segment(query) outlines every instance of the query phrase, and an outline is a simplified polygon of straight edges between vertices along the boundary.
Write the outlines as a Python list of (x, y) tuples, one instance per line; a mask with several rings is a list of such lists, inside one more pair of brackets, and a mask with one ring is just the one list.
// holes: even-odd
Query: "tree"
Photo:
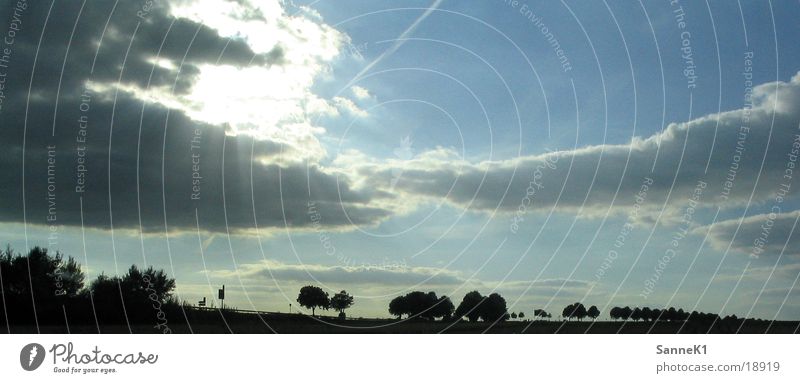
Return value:
[(534, 317), (539, 317), (543, 319), (549, 318), (552, 317), (551, 314), (542, 309), (535, 309), (534, 312)]
[(465, 295), (455, 312), (456, 319), (460, 319), (466, 316), (470, 322), (476, 322), (480, 317), (480, 312), (478, 309), (484, 298), (478, 291), (472, 291)]
[(172, 293), (176, 286), (175, 280), (171, 278), (162, 270), (156, 270), (151, 266), (143, 271), (139, 269), (136, 265), (132, 265), (127, 272), (119, 281), (123, 296), (126, 300), (133, 299), (140, 301), (149, 300), (153, 302), (165, 303), (171, 298)]
[(353, 296), (349, 295), (344, 289), (342, 291), (334, 295), (330, 300), (330, 307), (340, 312), (339, 317), (343, 318), (345, 317), (344, 310), (345, 310), (353, 305), (354, 300)]
[(427, 312), (436, 301), (435, 292), (432, 297), (428, 294), (420, 291), (415, 291), (406, 295), (407, 306), (408, 310), (407, 314), (411, 317), (416, 317), (424, 319), (427, 319), (431, 313)]
[(330, 306), (330, 302), (327, 291), (326, 293), (320, 288), (316, 286), (312, 286), (308, 285), (301, 288), (298, 296), (297, 301), (301, 306), (312, 310), (312, 316), (315, 315), (315, 309), (320, 308), (327, 310)]
[(584, 305), (578, 302), (567, 306), (562, 310), (562, 317), (567, 318), (577, 318), (580, 320), (587, 316), (587, 311)]
[(455, 308), (450, 298), (446, 296), (441, 296), (438, 300), (433, 309), (433, 316), (437, 318), (441, 318), (444, 320), (449, 320), (452, 318)]
[(518, 318), (522, 320), (523, 318), (524, 320), (525, 316), (524, 312), (519, 312), (518, 317)]
[(630, 316), (630, 318), (634, 320), (635, 321), (639, 321), (637, 320), (642, 319), (642, 311), (640, 308), (636, 307), (637, 308), (634, 308)]
[(595, 306), (594, 305), (590, 307), (587, 312), (587, 315), (594, 320), (600, 315), (600, 313), (599, 309)]
[(653, 321), (657, 321), (662, 315), (662, 310), (660, 309), (652, 309), (650, 315), (650, 319)]
[(651, 319), (652, 311), (649, 307), (645, 307), (641, 309), (641, 318), (643, 321), (647, 321)]
[(517, 319), (518, 316), (517, 315), (515, 312), (513, 312), (510, 314), (510, 318), (513, 319)]
[(621, 316), (620, 318), (626, 321), (632, 318), (632, 309), (628, 306), (623, 307), (620, 312)]
[(84, 286), (85, 276), (77, 262), (70, 256), (65, 260), (63, 255), (58, 252), (52, 257), (46, 249), (35, 247), (29, 251), (27, 255), (18, 254), (14, 255), (12, 250), (9, 246), (5, 252), (0, 252), (0, 272), (3, 278), (2, 289), (4, 295), (11, 295), (12, 301), (17, 297), (27, 301), (34, 295), (36, 302), (36, 306), (41, 306), (54, 302), (58, 299), (69, 298), (77, 296)]
[(390, 314), (397, 315), (400, 319), (404, 314), (411, 318), (416, 318), (432, 320), (439, 318), (451, 318), (454, 308), (450, 299), (445, 296), (438, 298), (435, 292), (430, 292), (426, 293), (419, 291), (415, 291), (402, 296), (397, 297), (390, 302), (389, 307)]
[(65, 257), (60, 253), (50, 254), (47, 249), (34, 247), (26, 254), (16, 253), (9, 247), (4, 251), (0, 251), (0, 293), (5, 309), (5, 315), (0, 315), (2, 323), (8, 324), (12, 322), (27, 325), (36, 323), (43, 324), (63, 324), (64, 310), (80, 312), (85, 308), (79, 307), (77, 302), (84, 285), (85, 276), (77, 262), (72, 257)]
[(403, 314), (409, 313), (406, 297), (404, 296), (398, 296), (391, 301), (389, 305), (389, 313), (397, 316), (399, 320)]
[(609, 313), (611, 319), (616, 320), (621, 318), (622, 316), (622, 308), (616, 306), (612, 308)]
[(497, 293), (493, 293), (485, 298), (479, 306), (480, 318), (484, 321), (503, 321), (508, 319), (509, 315), (507, 311), (507, 305), (505, 299)]
[(662, 315), (662, 319), (670, 321), (675, 321), (679, 320), (678, 316), (678, 312), (674, 307), (670, 307), (666, 312), (666, 313)]

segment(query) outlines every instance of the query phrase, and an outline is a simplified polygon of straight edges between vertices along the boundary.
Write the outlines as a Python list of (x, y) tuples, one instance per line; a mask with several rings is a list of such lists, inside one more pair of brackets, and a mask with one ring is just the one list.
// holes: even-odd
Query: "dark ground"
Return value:
[[(533, 333), (542, 334), (563, 333), (573, 334), (580, 333), (610, 334), (617, 333), (632, 334), (655, 333), (667, 334), (682, 333), (740, 333), (758, 334), (771, 333), (798, 333), (799, 321), (746, 320), (742, 326), (742, 320), (719, 320), (712, 327), (710, 322), (674, 322), (658, 321), (655, 325), (651, 322), (573, 321), (566, 322), (556, 321), (509, 321), (492, 325), (482, 322), (459, 322), (383, 319), (351, 319), (343, 320), (332, 317), (312, 317), (299, 314), (253, 313), (226, 311), (222, 314), (217, 310), (204, 310), (190, 309), (185, 314), (180, 311), (169, 313), (157, 329), (155, 320), (152, 324), (132, 323), (100, 323), (99, 333), (161, 333), (166, 327), (173, 333), (380, 333)], [(98, 333), (97, 323), (77, 325), (73, 323), (69, 326), (48, 324), (40, 326), (38, 332), (35, 325), (13, 325), (0, 329), (14, 333)]]

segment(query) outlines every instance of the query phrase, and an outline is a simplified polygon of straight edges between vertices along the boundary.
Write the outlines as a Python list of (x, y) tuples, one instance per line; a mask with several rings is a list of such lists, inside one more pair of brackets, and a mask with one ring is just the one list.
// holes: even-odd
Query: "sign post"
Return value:
[(221, 302), (221, 309), (224, 309), (225, 290), (225, 286), (223, 284), (222, 287), (218, 292), (218, 298)]

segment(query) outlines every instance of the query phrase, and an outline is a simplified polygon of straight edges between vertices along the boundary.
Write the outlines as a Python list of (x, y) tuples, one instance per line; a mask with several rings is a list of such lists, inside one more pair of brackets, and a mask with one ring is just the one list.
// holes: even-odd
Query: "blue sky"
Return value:
[[(741, 316), (797, 318), (800, 242), (790, 234), (798, 213), (796, 185), (785, 176), (800, 117), (800, 53), (796, 47), (798, 2), (622, 2), (430, 1), (198, 2), (186, 0), (161, 3), (151, 15), (138, 20), (131, 4), (113, 12), (103, 5), (83, 10), (73, 49), (34, 59), (47, 8), (30, 6), (7, 87), (25, 100), (30, 80), (34, 101), (6, 103), (0, 117), (16, 127), (4, 132), (6, 178), (25, 182), (25, 189), (4, 187), (3, 238), (18, 250), (40, 244), (75, 256), (91, 274), (121, 272), (132, 263), (157, 265), (177, 278), (180, 298), (195, 302), (225, 283), (230, 304), (243, 309), (286, 310), (302, 285), (319, 284), (331, 292), (346, 289), (357, 297), (351, 316), (386, 316), (389, 299), (410, 290), (433, 290), (459, 301), (467, 291), (501, 292), (514, 311), (553, 310), (578, 300), (606, 309), (616, 305), (666, 305)], [(92, 92), (89, 192), (74, 193), (74, 122), (81, 90)], [(48, 240), (42, 157), (35, 152), (56, 141), (59, 147), (56, 240)], [(49, 20), (41, 39), (46, 44), (63, 45), (80, 9), (58, 3), (64, 20)], [(190, 199), (192, 153), (199, 154), (202, 198)], [(770, 226), (760, 258), (748, 257), (767, 222)], [(59, 80), (43, 73), (63, 65), (69, 74)], [(786, 198), (777, 203), (774, 196), (784, 182), (790, 183)], [(43, 108), (26, 124), (20, 116), (29, 108)], [(199, 134), (202, 145), (195, 153), (188, 142)], [(85, 70), (94, 54), (100, 63), (95, 72)], [(110, 19), (110, 32), (89, 21)], [(726, 193), (725, 180), (735, 166), (735, 176)]]

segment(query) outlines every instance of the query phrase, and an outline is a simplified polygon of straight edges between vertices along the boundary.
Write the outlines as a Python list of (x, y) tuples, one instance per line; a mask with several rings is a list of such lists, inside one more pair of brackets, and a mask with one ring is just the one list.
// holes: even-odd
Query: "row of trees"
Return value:
[[(609, 315), (612, 320), (653, 321), (670, 321), (674, 322), (681, 321), (713, 321), (721, 319), (718, 314), (706, 313), (694, 311), (690, 313), (683, 310), (672, 307), (665, 309), (652, 309), (648, 307), (637, 308), (626, 307), (614, 307), (609, 311)], [(596, 306), (592, 306), (587, 310), (583, 304), (576, 302), (565, 307), (562, 312), (563, 319), (570, 319), (574, 318), (581, 320), (587, 317), (595, 319), (601, 314)], [(723, 319), (735, 320), (739, 319), (735, 316), (729, 316)], [(533, 314), (536, 316), (540, 310), (536, 309)], [(550, 314), (546, 314), (548, 318)]]
[(61, 253), (49, 254), (47, 249), (35, 247), (26, 254), (15, 253), (10, 247), (0, 253), (0, 294), (4, 300), (5, 314), (0, 318), (8, 320), (9, 324), (62, 324), (68, 315), (70, 323), (128, 323), (140, 321), (155, 322), (165, 315), (163, 311), (170, 306), (177, 308), (179, 303), (172, 295), (176, 285), (174, 279), (168, 277), (164, 271), (149, 267), (143, 270), (133, 264), (124, 275), (111, 277), (101, 274), (85, 286), (86, 277), (79, 264), (71, 257), (64, 257)]
[(437, 297), (436, 292), (430, 292), (426, 293), (419, 291), (414, 291), (402, 296), (396, 297), (390, 302), (388, 310), (390, 314), (394, 315), (400, 318), (405, 314), (410, 318), (414, 317), (429, 320), (440, 319), (447, 320), (451, 319), (455, 308), (449, 297), (445, 296)]
[(326, 310), (333, 309), (339, 312), (339, 318), (346, 318), (344, 311), (353, 305), (354, 301), (354, 297), (343, 290), (332, 297), (329, 297), (328, 293), (323, 290), (320, 287), (308, 285), (301, 288), (298, 296), (297, 301), (302, 307), (312, 310), (312, 315), (315, 315), (315, 309), (320, 308)]
[(595, 319), (600, 316), (600, 312), (597, 307), (593, 305), (587, 310), (582, 303), (576, 302), (565, 307), (562, 311), (562, 318), (569, 319), (576, 318), (579, 320), (581, 320), (588, 316), (590, 318)]
[(727, 316), (721, 319), (718, 314), (693, 311), (691, 313), (686, 312), (682, 309), (677, 309), (673, 307), (666, 309), (652, 309), (648, 307), (641, 308), (637, 307), (632, 309), (627, 306), (625, 307), (615, 307), (610, 310), (610, 316), (612, 320), (655, 321), (670, 321), (674, 322), (683, 321), (697, 321), (701, 322), (714, 321), (722, 319), (731, 320), (739, 320), (735, 315)]
[(652, 309), (648, 307), (638, 308), (640, 307), (631, 308), (627, 306), (623, 307), (615, 307), (610, 310), (610, 316), (612, 320), (654, 321), (658, 320), (675, 321), (682, 321), (687, 320), (690, 314), (683, 311), (683, 309), (676, 309), (672, 307), (663, 310), (659, 309)]
[[(488, 321), (502, 321), (512, 318), (525, 318), (524, 312), (508, 314), (506, 300), (498, 293), (493, 293), (488, 296), (484, 296), (477, 291), (473, 291), (466, 294), (457, 308), (448, 296), (439, 296), (434, 292), (413, 291), (393, 299), (389, 304), (388, 310), (390, 314), (399, 317), (416, 318), (430, 320), (456, 320), (466, 317), (471, 323), (479, 320)], [(313, 316), (317, 308), (325, 310), (332, 309), (339, 311), (339, 318), (345, 318), (344, 310), (352, 306), (354, 302), (353, 297), (343, 290), (331, 297), (322, 288), (309, 285), (301, 288), (297, 300), (301, 306), (312, 311)], [(546, 312), (540, 312), (541, 317), (550, 317)]]
[(437, 297), (436, 292), (427, 292), (415, 291), (395, 298), (389, 304), (389, 313), (400, 318), (405, 315), (409, 318), (453, 320), (459, 320), (465, 317), (472, 322), (480, 320), (487, 321), (502, 321), (512, 318), (524, 318), (524, 313), (508, 314), (506, 300), (497, 293), (493, 293), (488, 296), (484, 296), (477, 291), (473, 291), (466, 294), (457, 308), (456, 308), (448, 296)]

